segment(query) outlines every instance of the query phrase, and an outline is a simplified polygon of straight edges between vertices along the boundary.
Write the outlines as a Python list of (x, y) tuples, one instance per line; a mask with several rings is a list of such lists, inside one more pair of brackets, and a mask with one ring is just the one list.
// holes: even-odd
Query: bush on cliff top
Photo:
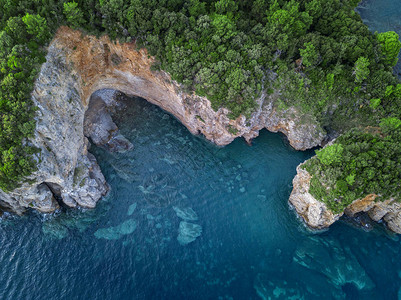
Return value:
[(1, 83), (0, 106), (1, 123), (0, 140), (0, 188), (8, 190), (15, 188), (20, 181), (34, 170), (35, 164), (31, 157), (34, 149), (28, 146), (26, 138), (34, 132), (34, 108), (30, 96), (34, 79), (44, 59), (43, 47), (61, 23), (98, 35), (103, 34), (126, 41), (136, 40), (137, 44), (146, 47), (158, 60), (158, 66), (171, 74), (172, 78), (183, 84), (186, 88), (209, 98), (214, 109), (225, 107), (231, 111), (230, 117), (234, 118), (242, 114), (249, 117), (256, 107), (256, 99), (266, 90), (276, 89), (281, 91), (278, 101), (283, 106), (297, 106), (300, 110), (314, 115), (323, 126), (337, 130), (351, 129), (354, 125), (377, 125), (383, 117), (398, 117), (401, 87), (392, 72), (400, 46), (396, 33), (371, 34), (354, 9), (358, 0), (341, 1), (337, 0), (322, 1), (316, 0), (250, 0), (244, 1), (222, 0), (130, 0), (85, 0), (69, 1), (39, 0), (0, 0), (0, 77)]
[[(379, 194), (378, 200), (401, 199), (401, 120), (396, 118), (387, 118), (382, 120), (379, 127), (362, 130), (354, 129), (344, 134), (337, 139), (335, 144), (318, 151), (317, 156), (307, 161), (304, 167), (312, 176), (310, 192), (314, 197), (326, 203), (329, 209), (336, 213), (340, 212), (354, 200), (363, 198), (369, 194)], [(339, 152), (331, 149), (342, 147), (341, 156), (338, 156)]]

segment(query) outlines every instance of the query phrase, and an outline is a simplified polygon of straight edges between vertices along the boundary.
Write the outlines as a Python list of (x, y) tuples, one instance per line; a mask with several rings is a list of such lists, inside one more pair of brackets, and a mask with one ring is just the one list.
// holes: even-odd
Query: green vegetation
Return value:
[[(31, 156), (37, 151), (27, 143), (26, 138), (32, 135), (36, 124), (34, 119), (35, 109), (30, 96), (34, 79), (39, 70), (40, 66), (45, 60), (43, 51), (41, 47), (50, 37), (50, 33), (46, 19), (39, 15), (27, 13), (17, 16), (11, 16), (5, 19), (6, 12), (2, 12), (0, 38), (0, 116), (0, 188), (4, 190), (12, 190), (22, 178), (30, 174), (35, 168), (35, 163)], [(1, 3), (1, 9), (7, 8), (6, 3)]]
[(319, 160), (323, 165), (328, 166), (341, 162), (344, 149), (342, 145), (340, 144), (334, 144), (324, 148), (319, 151), (316, 152), (316, 155)]
[(74, 2), (68, 2), (63, 4), (64, 12), (64, 14), (67, 20), (71, 27), (75, 28), (79, 28), (81, 26), (85, 23), (85, 21), (83, 17), (84, 16), (82, 12), (78, 6), (78, 3)]
[(369, 60), (364, 57), (359, 57), (355, 64), (354, 72), (355, 76), (355, 82), (360, 84), (367, 79), (369, 74), (370, 74), (369, 65), (370, 65)]
[[(214, 108), (225, 107), (231, 111), (230, 117), (235, 118), (242, 114), (249, 117), (256, 108), (256, 100), (264, 90), (267, 95), (278, 95), (275, 105), (279, 110), (293, 106), (317, 119), (325, 129), (339, 133), (348, 132), (346, 136), (363, 144), (371, 141), (371, 136), (390, 145), (386, 150), (379, 153), (379, 157), (392, 157), (395, 148), (399, 147), (399, 139), (384, 129), (400, 119), (401, 85), (392, 72), (401, 45), (395, 32), (372, 34), (354, 10), (359, 0), (248, 0), (244, 1), (222, 0), (81, 0), (69, 1), (39, 0), (0, 0), (0, 112), (1, 116), (0, 145), (0, 188), (8, 190), (15, 188), (20, 181), (34, 170), (35, 164), (32, 155), (35, 151), (26, 141), (35, 129), (34, 117), (35, 109), (30, 98), (33, 82), (44, 59), (44, 47), (60, 25), (68, 25), (87, 33), (98, 35), (106, 34), (123, 42), (136, 41), (137, 45), (147, 48), (158, 60), (153, 69), (163, 69), (186, 88), (208, 98)], [(365, 148), (350, 150), (351, 145), (341, 137), (334, 145), (323, 150), (310, 163), (310, 169), (324, 174), (341, 170), (347, 156), (352, 154), (355, 160), (365, 152)], [(361, 184), (360, 171), (350, 172), (336, 177), (326, 175), (327, 183), (335, 178), (334, 186), (348, 195)], [(377, 127), (381, 124), (381, 133), (369, 134), (352, 128)], [(313, 178), (316, 188), (320, 182), (317, 175)], [(118, 64), (118, 56), (113, 62)]]
[(377, 38), (381, 45), (383, 55), (385, 56), (385, 60), (387, 64), (391, 66), (395, 66), (398, 60), (398, 55), (401, 48), (401, 43), (398, 36), (395, 32), (389, 31), (391, 32), (386, 32), (378, 34)]
[(354, 200), (362, 198), (369, 194), (376, 194), (380, 196), (377, 200), (384, 200), (392, 198), (401, 199), (401, 189), (400, 185), (401, 179), (401, 120), (396, 118), (386, 118), (380, 123), (380, 127), (361, 130), (354, 129), (337, 138), (336, 143), (321, 150), (317, 151), (317, 156), (308, 161), (305, 165), (307, 171), (313, 174), (310, 191), (317, 199), (322, 199), (332, 211), (337, 212), (341, 211)]

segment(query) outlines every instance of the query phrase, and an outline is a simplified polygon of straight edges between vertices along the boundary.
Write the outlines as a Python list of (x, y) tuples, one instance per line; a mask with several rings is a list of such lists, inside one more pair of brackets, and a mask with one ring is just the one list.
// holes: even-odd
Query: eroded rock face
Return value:
[(308, 226), (314, 229), (320, 229), (327, 228), (341, 217), (344, 213), (338, 214), (333, 214), (327, 207), (323, 202), (319, 201), (312, 196), (309, 192), (311, 176), (306, 170), (302, 169), (302, 164), (297, 167), (297, 174), (293, 180), (293, 189), (289, 199), (290, 204), (294, 207), (297, 213), (305, 222)]
[(90, 99), (88, 108), (85, 113), (83, 129), (86, 137), (90, 138), (92, 143), (105, 148), (111, 152), (123, 152), (132, 150), (133, 146), (131, 142), (126, 139), (123, 135), (121, 135), (117, 126), (112, 119), (111, 114), (117, 104), (115, 99), (118, 95), (118, 92), (114, 90), (99, 90), (92, 95)]
[[(111, 41), (106, 37), (84, 36), (79, 32), (62, 26), (49, 46), (46, 60), (35, 83), (32, 99), (38, 107), (36, 135), (29, 141), (42, 151), (37, 155), (38, 169), (27, 181), (10, 193), (0, 192), (0, 205), (22, 214), (29, 206), (48, 213), (58, 208), (54, 195), (67, 205), (73, 207), (79, 206), (91, 208), (109, 189), (94, 157), (87, 151), (88, 137), (94, 142), (105, 147), (111, 151), (126, 151), (132, 149), (132, 144), (120, 135), (107, 110), (115, 104), (105, 102), (105, 97), (98, 99), (91, 97), (96, 91), (106, 89), (117, 90), (128, 95), (139, 96), (160, 107), (173, 115), (194, 134), (202, 134), (209, 140), (221, 146), (229, 144), (234, 138), (242, 136), (249, 141), (258, 135), (259, 130), (266, 128), (272, 131), (285, 133), (294, 149), (302, 150), (320, 145), (325, 136), (325, 132), (312, 117), (302, 116), (302, 122), (299, 114), (294, 108), (279, 113), (274, 107), (274, 95), (263, 96), (258, 100), (259, 108), (247, 121), (244, 115), (233, 121), (227, 117), (228, 111), (224, 108), (214, 111), (206, 98), (186, 93), (164, 72), (149, 70), (154, 60), (144, 49), (138, 50), (133, 43), (121, 44)], [(55, 191), (44, 188), (37, 188), (43, 184), (60, 187)]]
[(32, 98), (38, 108), (36, 119), (37, 125), (34, 137), (30, 141), (33, 145), (40, 149), (40, 153), (35, 157), (38, 163), (37, 171), (32, 174), (29, 180), (8, 194), (2, 193), (2, 202), (6, 203), (10, 209), (19, 214), (23, 213), (27, 208), (33, 208), (43, 212), (51, 212), (59, 207), (51, 191), (47, 188), (42, 188), (44, 183), (60, 186), (59, 193), (65, 204), (74, 207), (78, 205), (84, 207), (94, 207), (97, 200), (107, 192), (107, 184), (93, 156), (87, 152), (88, 140), (83, 135), (83, 121), (86, 107), (81, 100), (79, 76), (66, 56), (63, 49), (54, 42), (50, 45), (47, 57), (47, 62), (43, 64), (32, 94)]
[(401, 233), (401, 203), (396, 201), (395, 199), (390, 199), (383, 201), (375, 201), (378, 196), (374, 194), (368, 194), (365, 198), (356, 200), (350, 205), (349, 205), (345, 211), (346, 214), (352, 217), (353, 216), (360, 212), (367, 212), (370, 218), (376, 222), (382, 220), (387, 224), (388, 228), (397, 233)]
[(327, 228), (341, 217), (344, 213), (349, 216), (352, 217), (362, 212), (368, 213), (369, 217), (376, 222), (383, 220), (387, 225), (390, 230), (401, 234), (401, 203), (391, 199), (384, 201), (376, 201), (377, 194), (370, 194), (363, 198), (354, 201), (342, 212), (338, 214), (333, 214), (324, 203), (319, 201), (312, 196), (309, 192), (311, 176), (306, 170), (302, 169), (302, 163), (297, 168), (297, 174), (293, 180), (293, 189), (289, 199), (290, 204), (294, 207), (298, 214), (305, 222), (308, 226), (314, 229), (320, 229)]

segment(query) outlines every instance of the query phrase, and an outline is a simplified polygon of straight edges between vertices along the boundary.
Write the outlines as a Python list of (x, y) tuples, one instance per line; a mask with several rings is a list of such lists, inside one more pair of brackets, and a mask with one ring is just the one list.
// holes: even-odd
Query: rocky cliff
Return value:
[(227, 116), (228, 112), (224, 107), (215, 112), (206, 98), (187, 93), (164, 72), (150, 70), (154, 60), (144, 49), (137, 49), (134, 43), (121, 44), (111, 41), (106, 37), (85, 36), (78, 32), (62, 26), (48, 48), (47, 61), (43, 65), (36, 81), (32, 97), (38, 108), (37, 117), (37, 126), (34, 137), (29, 141), (41, 150), (37, 156), (38, 168), (27, 181), (10, 193), (0, 192), (0, 204), (18, 213), (22, 213), (28, 208), (33, 208), (43, 212), (52, 212), (58, 208), (59, 204), (74, 207), (94, 207), (96, 203), (107, 191), (108, 187), (94, 157), (87, 150), (90, 137), (92, 142), (104, 146), (111, 151), (130, 150), (133, 146), (118, 131), (109, 114), (115, 102), (106, 99), (115, 99), (99, 91), (106, 89), (120, 91), (128, 95), (139, 96), (160, 107), (173, 115), (194, 134), (202, 134), (209, 140), (221, 146), (228, 144), (237, 137), (243, 137), (248, 141), (257, 136), (259, 131), (264, 128), (274, 132), (282, 132), (287, 136), (290, 143), (295, 149), (304, 150), (321, 144), (325, 136), (325, 132), (311, 116), (302, 116), (293, 108), (279, 112), (274, 105), (274, 98), (280, 95), (278, 91), (269, 96), (264, 95), (258, 100), (259, 108), (248, 120), (243, 116), (231, 121)]
[(307, 171), (303, 169), (302, 164), (297, 167), (297, 174), (293, 180), (293, 190), (290, 196), (289, 201), (295, 209), (297, 213), (306, 223), (310, 227), (314, 229), (322, 229), (328, 227), (340, 218), (343, 214), (333, 214), (327, 207), (324, 203), (319, 201), (312, 196), (309, 192), (311, 176)]
[(341, 217), (344, 213), (351, 217), (353, 217), (359, 213), (363, 212), (368, 214), (371, 219), (377, 222), (384, 221), (387, 225), (389, 229), (397, 233), (401, 233), (401, 203), (391, 199), (384, 201), (375, 201), (378, 195), (372, 194), (367, 195), (363, 198), (354, 200), (344, 211), (338, 214), (332, 213), (323, 202), (317, 201), (309, 192), (311, 176), (307, 171), (303, 169), (302, 164), (297, 167), (297, 174), (293, 180), (293, 190), (290, 196), (289, 202), (295, 209), (298, 214), (305, 222), (308, 226), (314, 229), (320, 229), (327, 228)]

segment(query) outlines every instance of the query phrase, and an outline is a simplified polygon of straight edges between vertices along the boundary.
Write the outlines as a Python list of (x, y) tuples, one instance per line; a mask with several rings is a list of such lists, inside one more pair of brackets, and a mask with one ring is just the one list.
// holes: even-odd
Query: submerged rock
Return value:
[(195, 211), (191, 208), (178, 208), (180, 207), (173, 206), (174, 211), (175, 211), (177, 216), (182, 219), (186, 221), (194, 221), (198, 220), (198, 217)]
[[(250, 118), (240, 115), (235, 121), (228, 118), (229, 112), (225, 107), (215, 111), (207, 98), (187, 93), (166, 72), (150, 70), (155, 60), (143, 49), (136, 49), (134, 43), (122, 44), (112, 41), (106, 36), (98, 38), (61, 26), (49, 46), (46, 59), (34, 84), (32, 98), (37, 110), (37, 125), (33, 136), (29, 142), (41, 151), (35, 157), (39, 168), (19, 187), (10, 193), (0, 192), (0, 204), (20, 214), (32, 206), (32, 199), (36, 200), (34, 209), (45, 211), (53, 209), (57, 204), (49, 197), (41, 198), (37, 197), (37, 186), (45, 182), (57, 184), (60, 188), (62, 198), (68, 206), (94, 207), (96, 203), (107, 191), (108, 187), (101, 172), (97, 171), (97, 161), (88, 157), (88, 140), (85, 135), (95, 141), (103, 143), (112, 151), (124, 151), (132, 148), (132, 144), (120, 135), (109, 114), (109, 108), (116, 104), (112, 101), (99, 101), (100, 110), (91, 109), (90, 98), (96, 91), (108, 89), (107, 93), (99, 94), (104, 98), (110, 98), (112, 94), (111, 90), (117, 90), (128, 95), (141, 97), (170, 113), (175, 117), (194, 134), (202, 134), (209, 140), (221, 146), (229, 144), (237, 137), (243, 136), (248, 141), (257, 136), (259, 131), (264, 128), (285, 133), (293, 147), (297, 149), (307, 149), (320, 144), (326, 134), (315, 118), (291, 108), (283, 112), (276, 109), (274, 102), (277, 95), (263, 95), (256, 100), (258, 107)], [(119, 172), (120, 176), (129, 181), (133, 178), (129, 172)], [(162, 206), (166, 204), (157, 197), (150, 197), (150, 201)]]
[(134, 203), (130, 205), (127, 212), (127, 215), (131, 216), (134, 212), (137, 206), (137, 203)]
[(68, 234), (68, 229), (63, 225), (56, 221), (57, 222), (50, 222), (52, 221), (43, 223), (42, 227), (42, 231), (45, 235), (46, 236), (51, 238), (52, 239), (61, 239), (65, 238)]
[(165, 174), (153, 174), (148, 178), (143, 179), (143, 184), (138, 186), (138, 188), (144, 195), (144, 199), (150, 204), (156, 207), (165, 207), (171, 204), (177, 198), (178, 192), (177, 188), (177, 184), (172, 176)]
[(124, 160), (116, 158), (112, 160), (111, 160), (110, 164), (120, 178), (128, 182), (132, 183), (140, 179), (141, 178), (138, 173), (136, 173), (133, 169), (131, 164), (127, 164)]
[(178, 242), (182, 245), (186, 245), (196, 240), (196, 238), (200, 236), (202, 232), (202, 228), (200, 225), (187, 222), (183, 221), (181, 221), (178, 230), (179, 234), (177, 238)]
[(136, 221), (133, 219), (129, 219), (124, 222), (116, 226), (112, 227), (98, 229), (94, 234), (96, 238), (101, 239), (113, 240), (120, 239), (122, 236), (130, 234), (134, 232), (137, 226)]
[(291, 284), (284, 280), (271, 279), (267, 277), (262, 274), (258, 274), (255, 279), (254, 286), (256, 292), (260, 298), (265, 300), (276, 299), (281, 299), (285, 300), (290, 299), (304, 299), (303, 292), (300, 286), (297, 282), (292, 281)]
[(354, 284), (359, 290), (366, 289), (371, 289), (375, 287), (375, 285), (365, 271), (356, 258), (352, 253), (349, 248), (343, 247), (333, 239), (314, 237), (307, 240), (296, 249), (293, 261), (307, 268), (323, 274), (335, 285), (340, 288), (346, 284)]

